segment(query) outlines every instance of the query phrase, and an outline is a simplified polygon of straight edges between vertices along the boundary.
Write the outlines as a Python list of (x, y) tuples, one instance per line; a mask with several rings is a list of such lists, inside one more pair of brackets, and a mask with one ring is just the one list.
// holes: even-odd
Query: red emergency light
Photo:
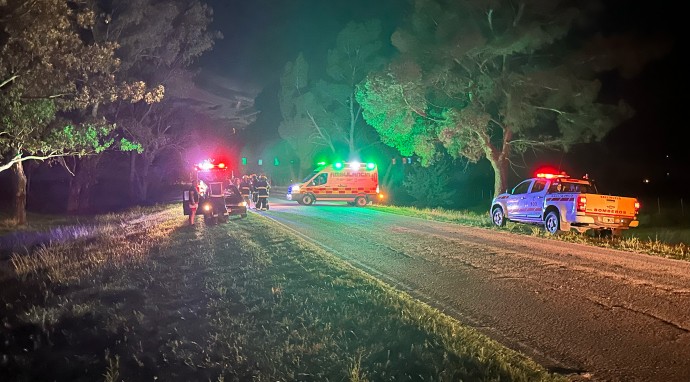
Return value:
[(544, 178), (546, 179), (563, 178), (568, 176), (564, 173), (559, 174), (547, 173), (537, 173), (537, 178)]
[(202, 162), (195, 165), (197, 171), (206, 171), (214, 169), (226, 169), (227, 167), (226, 163), (221, 162), (217, 164), (217, 165), (212, 162), (212, 160), (206, 160)]

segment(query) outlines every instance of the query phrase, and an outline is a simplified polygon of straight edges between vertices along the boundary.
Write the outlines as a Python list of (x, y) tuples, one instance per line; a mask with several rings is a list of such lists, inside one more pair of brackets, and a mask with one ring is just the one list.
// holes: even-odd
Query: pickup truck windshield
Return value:
[(548, 192), (550, 193), (567, 192), (580, 193), (599, 194), (594, 184), (580, 183), (576, 183), (564, 181), (556, 182), (551, 185)]

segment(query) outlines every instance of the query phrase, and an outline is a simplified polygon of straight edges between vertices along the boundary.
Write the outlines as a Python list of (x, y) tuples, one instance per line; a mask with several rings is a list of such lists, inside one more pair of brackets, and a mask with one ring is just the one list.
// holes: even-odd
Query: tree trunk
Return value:
[(78, 160), (77, 166), (75, 166), (74, 176), (70, 180), (68, 197), (67, 210), (68, 214), (75, 214), (88, 212), (91, 208), (91, 187), (97, 183), (97, 170), (100, 159), (99, 155), (94, 157), (86, 157)]
[(508, 168), (510, 151), (510, 143), (512, 139), (512, 131), (503, 125), (503, 138), (500, 150), (492, 144), (488, 135), (482, 135), (485, 155), (489, 161), (494, 171), (494, 197), (498, 195), (506, 190)]
[(15, 193), (14, 198), (14, 218), (17, 225), (23, 225), (27, 223), (26, 209), (27, 195), (27, 180), (23, 165), (21, 161), (14, 164), (13, 168), (14, 176)]
[(148, 189), (149, 181), (148, 176), (149, 172), (152, 162), (148, 157), (144, 156), (141, 170), (139, 178), (139, 201), (143, 202), (147, 201), (148, 197)]
[(508, 163), (508, 161), (504, 159), (502, 160), (495, 160), (490, 158), (489, 161), (494, 171), (494, 197), (506, 191)]
[(130, 200), (138, 200), (137, 177), (136, 159), (138, 154), (135, 150), (130, 153), (130, 169), (129, 180)]

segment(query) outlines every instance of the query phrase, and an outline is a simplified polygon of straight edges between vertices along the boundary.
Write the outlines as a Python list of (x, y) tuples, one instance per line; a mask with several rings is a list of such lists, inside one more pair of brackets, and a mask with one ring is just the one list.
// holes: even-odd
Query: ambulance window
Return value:
[(512, 192), (513, 195), (520, 194), (526, 194), (532, 181), (533, 180), (526, 180), (528, 181), (524, 181), (515, 187)]
[(323, 173), (314, 178), (314, 179), (312, 183), (316, 186), (324, 184), (327, 182), (327, 178), (328, 174), (327, 173)]
[(314, 177), (319, 171), (317, 170), (318, 171), (314, 171), (309, 175), (302, 180), (302, 183), (304, 183), (308, 181)]
[(531, 193), (538, 193), (542, 192), (545, 188), (546, 184), (546, 181), (544, 180), (539, 180), (535, 181), (530, 192)]

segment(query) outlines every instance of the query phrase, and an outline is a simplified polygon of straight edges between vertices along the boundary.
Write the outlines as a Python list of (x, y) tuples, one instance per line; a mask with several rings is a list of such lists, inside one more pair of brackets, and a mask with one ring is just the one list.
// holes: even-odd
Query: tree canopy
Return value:
[(117, 86), (114, 75), (120, 63), (114, 56), (115, 44), (94, 44), (82, 38), (82, 32), (93, 27), (94, 15), (88, 8), (71, 8), (65, 1), (9, 1), (0, 8), (3, 15), (0, 20), (4, 36), (0, 50), (0, 172), (26, 160), (42, 159), (100, 151), (111, 141), (102, 139), (112, 130), (112, 126), (96, 118), (77, 123), (57, 118), (58, 112), (90, 108), (120, 98), (135, 102), (153, 94), (147, 92), (143, 83), (136, 83)]
[(444, 150), (455, 157), (463, 157), (473, 162), (483, 159), (489, 160), (495, 173), (494, 192), (498, 193), (505, 189), (507, 169), (513, 158), (529, 149), (550, 148), (566, 149), (575, 143), (602, 139), (610, 130), (632, 115), (632, 109), (622, 101), (612, 104), (600, 102), (601, 82), (596, 78), (597, 71), (619, 69), (629, 75), (660, 51), (652, 49), (637, 56), (634, 64), (611, 60), (608, 54), (614, 45), (614, 39), (599, 36), (591, 40), (579, 39), (576, 26), (586, 18), (585, 12), (568, 1), (538, 0), (518, 3), (499, 1), (467, 0), (415, 0), (413, 13), (405, 26), (398, 29), (391, 38), (400, 55), (383, 70), (372, 74), (358, 87), (357, 100), (362, 107), (365, 120), (375, 128), (385, 143), (398, 149), (404, 155), (417, 154), (425, 165), (433, 162)]
[(324, 151), (334, 157), (357, 157), (362, 149), (379, 140), (363, 120), (361, 114), (361, 108), (355, 99), (356, 85), (363, 80), (370, 71), (381, 68), (383, 64), (381, 53), (382, 46), (380, 25), (378, 21), (370, 21), (365, 23), (349, 23), (338, 35), (333, 49), (329, 50), (324, 76), (320, 79), (318, 70), (310, 67), (303, 55), (299, 55), (295, 61), (287, 64), (281, 80), (281, 91), (280, 104), (283, 120), (279, 128), (280, 135), (288, 141), (299, 154), (303, 163), (311, 163), (316, 152)]

